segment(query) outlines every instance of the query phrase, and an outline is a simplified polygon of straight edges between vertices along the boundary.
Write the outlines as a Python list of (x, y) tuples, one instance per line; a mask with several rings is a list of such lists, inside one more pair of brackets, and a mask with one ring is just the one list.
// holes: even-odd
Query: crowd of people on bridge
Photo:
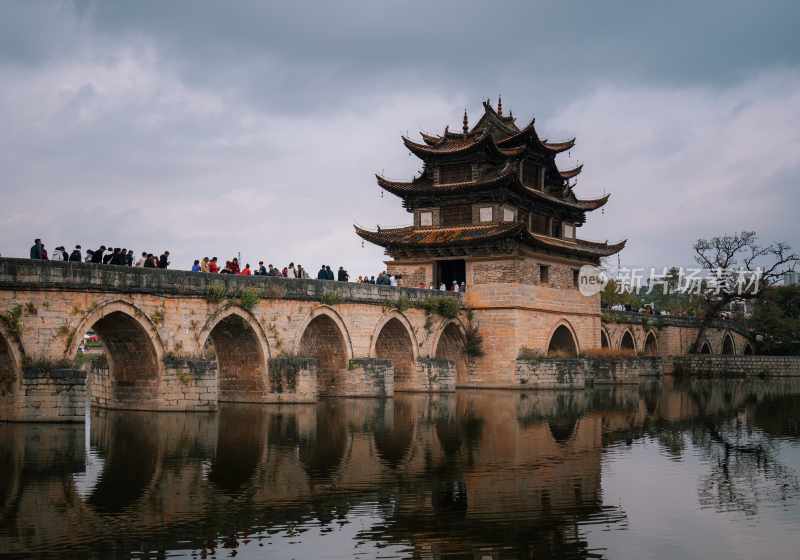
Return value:
[(133, 267), (158, 268), (165, 269), (169, 267), (169, 251), (165, 251), (157, 258), (154, 253), (143, 252), (137, 261), (133, 250), (122, 247), (114, 247), (102, 245), (96, 249), (87, 249), (84, 254), (81, 245), (76, 245), (71, 252), (67, 252), (64, 246), (59, 246), (54, 249), (53, 254), (49, 254), (43, 242), (37, 238), (30, 250), (30, 258), (36, 260), (46, 260), (124, 266)]
[[(81, 245), (76, 245), (70, 253), (62, 246), (56, 247), (52, 255), (48, 254), (43, 242), (37, 238), (30, 250), (30, 259), (47, 260), (151, 268), (167, 269), (170, 265), (170, 251), (165, 251), (159, 256), (145, 251), (135, 260), (134, 251), (123, 247), (114, 247), (103, 245), (94, 250), (88, 249), (83, 254)], [(242, 268), (237, 257), (226, 261), (222, 268), (217, 256), (194, 260), (191, 271), (215, 274), (228, 274), (244, 276), (261, 276), (280, 277), (292, 279), (306, 279), (310, 278), (305, 268), (292, 262), (281, 268), (260, 261), (254, 270), (248, 262)], [(356, 283), (398, 287), (401, 276), (382, 271), (376, 276), (358, 276)], [(316, 275), (316, 279), (343, 282), (350, 282), (349, 272), (341, 265), (335, 274), (330, 265), (322, 265)], [(463, 292), (466, 288), (465, 283), (454, 281), (450, 284), (440, 283), (437, 290), (444, 291)], [(423, 289), (435, 290), (436, 286), (422, 282), (417, 287)]]

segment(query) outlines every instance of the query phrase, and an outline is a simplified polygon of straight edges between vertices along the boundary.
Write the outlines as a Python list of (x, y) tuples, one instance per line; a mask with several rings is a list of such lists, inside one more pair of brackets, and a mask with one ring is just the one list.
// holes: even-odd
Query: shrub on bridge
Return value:
[(460, 310), (460, 304), (458, 300), (454, 298), (438, 296), (440, 297), (429, 297), (421, 304), (422, 308), (429, 314), (437, 314), (447, 319), (453, 319), (457, 316)]

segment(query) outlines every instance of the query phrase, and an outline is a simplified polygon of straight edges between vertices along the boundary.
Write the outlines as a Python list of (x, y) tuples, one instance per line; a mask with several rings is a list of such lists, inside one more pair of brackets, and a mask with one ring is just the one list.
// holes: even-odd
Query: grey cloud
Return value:
[(645, 4), (614, 1), (597, 4), (346, 2), (66, 2), (6, 2), (0, 24), (0, 167), (4, 220), (0, 222), (0, 252), (21, 255), (37, 234), (55, 244), (80, 242), (86, 246), (107, 242), (152, 250), (171, 249), (182, 267), (206, 253), (224, 258), (240, 250), (251, 262), (263, 258), (276, 264), (301, 260), (310, 270), (324, 261), (345, 264), (356, 274), (377, 271), (383, 257), (379, 248), (360, 245), (350, 223), (397, 225), (410, 220), (397, 199), (380, 196), (371, 174), (379, 170), (394, 178), (410, 178), (420, 166), (400, 144), (399, 134), (458, 125), (465, 105), (476, 119), (482, 98), (502, 92), (505, 104), (524, 120), (535, 113), (541, 133), (552, 138), (579, 136), (572, 158), (587, 163), (577, 191), (584, 196), (613, 192), (607, 212), (591, 216), (584, 233), (587, 238), (631, 239), (622, 259), (632, 264), (686, 263), (693, 238), (752, 226), (768, 238), (796, 241), (799, 229), (791, 212), (797, 205), (799, 105), (798, 44), (793, 27), (798, 9), (793, 2), (770, 2), (768, 8), (747, 2)]

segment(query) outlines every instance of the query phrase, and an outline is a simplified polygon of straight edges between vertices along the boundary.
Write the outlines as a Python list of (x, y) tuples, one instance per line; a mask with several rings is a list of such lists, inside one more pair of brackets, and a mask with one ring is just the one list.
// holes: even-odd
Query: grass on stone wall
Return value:
[(464, 353), (471, 358), (476, 358), (484, 355), (483, 346), (483, 339), (476, 325), (470, 324), (465, 331)]
[(242, 290), (239, 295), (239, 305), (245, 309), (251, 310), (258, 304), (261, 299), (262, 295), (258, 288), (250, 286), (252, 287), (247, 287)]
[(320, 297), (320, 303), (324, 305), (333, 306), (338, 304), (342, 301), (340, 297), (337, 293), (333, 292), (324, 292)]
[(221, 282), (211, 282), (208, 286), (206, 292), (206, 300), (210, 303), (218, 303), (224, 300), (226, 296), (227, 292), (225, 284)]
[(460, 302), (454, 298), (437, 296), (433, 296), (425, 299), (421, 304), (421, 307), (429, 314), (437, 314), (447, 319), (452, 319), (456, 318), (460, 310)]
[(23, 309), (21, 305), (17, 304), (8, 310), (6, 313), (0, 314), (0, 319), (5, 325), (10, 334), (17, 339), (21, 336), (23, 328), (22, 319), (22, 315)]

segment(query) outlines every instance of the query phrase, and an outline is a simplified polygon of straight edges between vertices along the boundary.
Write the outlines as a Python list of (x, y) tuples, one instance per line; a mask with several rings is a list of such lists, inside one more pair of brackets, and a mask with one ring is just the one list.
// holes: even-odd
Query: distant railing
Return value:
[(264, 298), (278, 299), (323, 300), (321, 301), (383, 304), (393, 302), (404, 297), (410, 305), (419, 304), (431, 297), (449, 297), (462, 301), (463, 294), (416, 288), (402, 288), (382, 285), (310, 279), (294, 279), (266, 276), (246, 276), (161, 269), (11, 258), (0, 258), (0, 290), (9, 289), (84, 291), (120, 293), (142, 293), (158, 295), (207, 296), (213, 291), (235, 295), (250, 287), (258, 288)]
[[(671, 315), (662, 315), (645, 313), (641, 313), (633, 311), (612, 311), (605, 308), (602, 312), (603, 322), (610, 322), (632, 324), (644, 324), (655, 327), (662, 326), (672, 326), (696, 328), (700, 325), (701, 319), (694, 317), (687, 317)], [(729, 329), (734, 330), (743, 334), (747, 334), (747, 329), (739, 322), (728, 320), (718, 319), (712, 321), (709, 326), (715, 328)]]

